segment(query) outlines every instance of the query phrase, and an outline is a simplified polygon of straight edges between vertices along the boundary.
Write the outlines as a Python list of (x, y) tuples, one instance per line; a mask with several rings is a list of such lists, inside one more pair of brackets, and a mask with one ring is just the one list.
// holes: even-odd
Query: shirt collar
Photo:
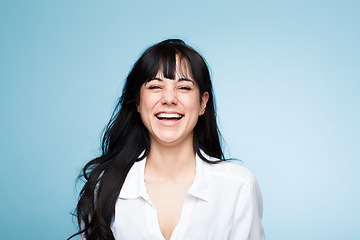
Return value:
[[(142, 196), (145, 200), (149, 200), (149, 198), (146, 189), (144, 178), (144, 173), (146, 161), (146, 157), (142, 160), (134, 163), (134, 164), (128, 173), (123, 185), (121, 189), (119, 197), (125, 199), (135, 199)], [(205, 201), (209, 201), (211, 177), (210, 172), (211, 171), (209, 163), (205, 162), (196, 154), (196, 174), (193, 183), (188, 191), (188, 194)], [(209, 156), (208, 156), (202, 152), (202, 153), (207, 159), (211, 160)]]
[(146, 199), (148, 195), (147, 195), (145, 183), (144, 178), (144, 173), (146, 161), (146, 157), (142, 160), (134, 163), (127, 175), (123, 185), (121, 189), (119, 197), (125, 199), (135, 199), (139, 197), (142, 197)]
[[(196, 174), (193, 183), (188, 192), (188, 194), (208, 202), (210, 194), (211, 178), (210, 171), (211, 171), (209, 163), (205, 162), (197, 155), (196, 156)], [(207, 156), (202, 152), (203, 155)]]

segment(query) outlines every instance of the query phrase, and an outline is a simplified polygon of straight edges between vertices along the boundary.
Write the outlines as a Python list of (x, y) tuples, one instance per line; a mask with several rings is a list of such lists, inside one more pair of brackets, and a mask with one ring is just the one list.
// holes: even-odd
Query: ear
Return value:
[(201, 97), (201, 101), (200, 105), (201, 105), (199, 116), (203, 115), (205, 112), (207, 103), (209, 99), (209, 94), (208, 92), (204, 92), (202, 96)]

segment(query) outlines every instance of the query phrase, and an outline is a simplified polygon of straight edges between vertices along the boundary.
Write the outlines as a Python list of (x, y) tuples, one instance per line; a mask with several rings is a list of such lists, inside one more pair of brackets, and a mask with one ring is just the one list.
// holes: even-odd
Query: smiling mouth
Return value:
[(183, 115), (175, 113), (161, 113), (154, 115), (160, 120), (180, 120), (183, 116)]

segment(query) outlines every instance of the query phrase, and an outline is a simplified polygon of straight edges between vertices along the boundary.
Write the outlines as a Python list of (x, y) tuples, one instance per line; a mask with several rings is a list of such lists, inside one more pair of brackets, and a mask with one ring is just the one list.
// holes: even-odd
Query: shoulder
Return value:
[(242, 208), (244, 203), (248, 202), (248, 206), (253, 206), (257, 209), (262, 213), (262, 197), (259, 185), (257, 180), (253, 173), (245, 167), (236, 162), (225, 161), (217, 164), (210, 164), (211, 174), (211, 184), (217, 191), (222, 193), (222, 195), (229, 195), (229, 191), (236, 195), (235, 199), (236, 198), (239, 205), (237, 205), (237, 216), (240, 216), (239, 211), (242, 212), (238, 209)]
[(211, 179), (215, 181), (211, 182), (225, 182), (228, 184), (233, 184), (238, 186), (241, 185), (251, 185), (257, 181), (253, 173), (241, 164), (241, 161), (230, 160), (220, 161), (219, 163), (219, 159), (205, 154), (206, 153), (202, 152), (203, 155), (208, 162), (198, 159), (204, 167), (209, 174)]
[(223, 178), (235, 181), (236, 182), (246, 182), (251, 181), (256, 178), (255, 177), (252, 172), (245, 167), (236, 162), (232, 162), (227, 160), (219, 163), (213, 164), (208, 164), (210, 165), (211, 173), (212, 176), (217, 177)]

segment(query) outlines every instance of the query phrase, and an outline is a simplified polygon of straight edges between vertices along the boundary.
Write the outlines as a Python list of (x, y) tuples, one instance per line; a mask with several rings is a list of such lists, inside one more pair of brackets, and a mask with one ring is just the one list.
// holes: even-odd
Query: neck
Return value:
[(186, 172), (191, 171), (195, 171), (196, 165), (195, 161), (196, 157), (195, 152), (193, 148), (193, 141), (186, 141), (182, 143), (171, 146), (165, 146), (161, 144), (154, 141), (151, 141), (150, 151), (147, 157), (146, 171), (154, 173), (159, 176), (162, 176), (168, 178), (173, 178), (181, 175)]

